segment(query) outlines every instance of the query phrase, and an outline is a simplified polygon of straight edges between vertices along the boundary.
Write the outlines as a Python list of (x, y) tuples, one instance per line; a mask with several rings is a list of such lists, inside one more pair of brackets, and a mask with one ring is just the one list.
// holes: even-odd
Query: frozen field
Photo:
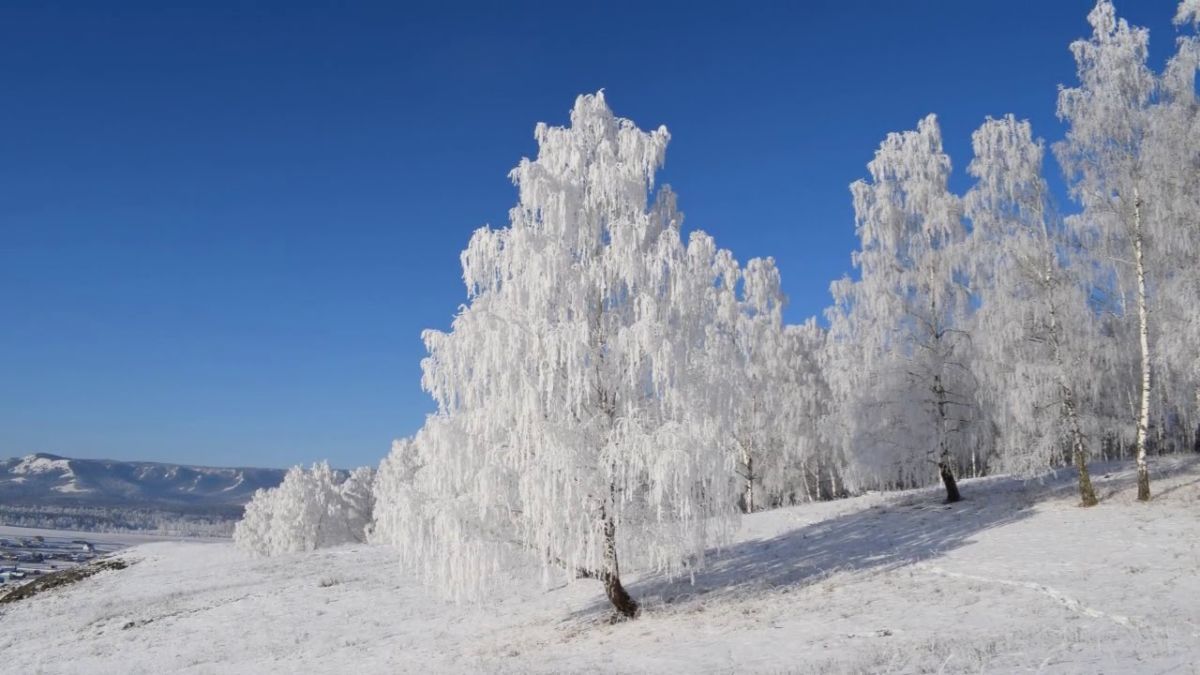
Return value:
[(0, 525), (0, 594), (13, 587), (32, 580), (40, 575), (71, 568), (112, 554), (129, 547), (158, 541), (183, 540), (179, 538), (151, 535), (43, 529)]
[(1094, 474), (1103, 502), (1092, 510), (1077, 509), (1070, 475), (1038, 484), (999, 478), (964, 481), (965, 502), (949, 507), (939, 504), (937, 490), (878, 495), (762, 513), (744, 519), (740, 536), (690, 583), (630, 574), (630, 590), (644, 602), (644, 614), (636, 621), (611, 624), (598, 582), (585, 580), (550, 590), (518, 578), (501, 598), (466, 608), (441, 602), (398, 570), (388, 549), (358, 546), (265, 560), (249, 559), (225, 543), (159, 542), (139, 545), (121, 554), (136, 564), (0, 609), (0, 646), (5, 672), (89, 673), (436, 672), (911, 672), (1200, 673), (1200, 466), (1195, 459), (1158, 460), (1153, 503), (1136, 504), (1131, 473), (1123, 466), (1097, 466)]
[(83, 539), (97, 544), (98, 548), (102, 547), (113, 550), (141, 544), (163, 541), (184, 540), (186, 538), (148, 534), (126, 533), (108, 533), (16, 527), (0, 524), (0, 538), (16, 539), (29, 538), (40, 536), (47, 539), (66, 540)]

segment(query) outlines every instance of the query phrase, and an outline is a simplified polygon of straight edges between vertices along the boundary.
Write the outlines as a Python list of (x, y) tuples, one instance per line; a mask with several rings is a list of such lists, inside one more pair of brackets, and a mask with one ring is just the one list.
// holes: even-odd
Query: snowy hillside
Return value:
[(0, 608), (0, 651), (10, 672), (645, 672), (1200, 672), (1200, 460), (1165, 458), (1156, 463), (1157, 494), (1151, 504), (1136, 503), (1132, 464), (1095, 466), (1100, 506), (1081, 510), (1069, 474), (1041, 483), (995, 478), (963, 481), (964, 502), (944, 506), (936, 490), (883, 494), (765, 512), (746, 517), (735, 543), (714, 557), (692, 584), (633, 572), (627, 585), (644, 606), (638, 620), (614, 623), (598, 582), (586, 580), (544, 591), (534, 579), (514, 578), (505, 594), (479, 606), (457, 606), (440, 601), (397, 569), (393, 550), (361, 545), (267, 559), (250, 559), (226, 543), (158, 543), (139, 546), (122, 554), (135, 565)]

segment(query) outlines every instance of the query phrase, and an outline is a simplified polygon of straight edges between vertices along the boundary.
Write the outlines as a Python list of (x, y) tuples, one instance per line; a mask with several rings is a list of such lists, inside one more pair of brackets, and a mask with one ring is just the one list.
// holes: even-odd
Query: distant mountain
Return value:
[(279, 469), (202, 467), (158, 463), (84, 459), (72, 459), (45, 453), (37, 453), (18, 458), (0, 459), (0, 504), (11, 505), (162, 510), (180, 513), (238, 513), (257, 489), (278, 486), (286, 472)]

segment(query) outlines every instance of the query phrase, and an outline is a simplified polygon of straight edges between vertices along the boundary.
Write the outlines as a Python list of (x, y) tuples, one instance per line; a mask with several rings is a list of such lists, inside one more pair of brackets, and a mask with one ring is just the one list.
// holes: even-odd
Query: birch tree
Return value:
[(666, 187), (653, 192), (654, 174), (662, 164), (669, 135), (664, 127), (647, 132), (613, 115), (601, 93), (578, 98), (568, 127), (537, 126), (538, 157), (522, 161), (510, 175), (520, 191), (507, 228), (477, 230), (461, 258), (469, 299), (446, 332), (427, 330), (422, 383), (439, 407), (414, 442), (419, 458), (406, 497), (379, 496), (395, 510), (379, 517), (389, 531), (402, 533), (402, 556), (438, 585), (456, 596), (486, 591), (488, 580), (515, 551), (536, 558), (545, 578), (587, 576), (602, 579), (609, 601), (620, 615), (634, 617), (639, 606), (621, 585), (621, 566), (633, 563), (669, 571), (700, 562), (705, 546), (735, 518), (729, 449), (733, 430), (733, 389), (722, 385), (737, 366), (732, 339), (739, 307), (733, 290), (739, 273), (733, 257), (700, 232), (683, 241), (674, 195)]
[[(1153, 338), (1157, 343), (1154, 365), (1157, 380), (1159, 431), (1167, 448), (1200, 447), (1196, 442), (1200, 425), (1200, 315), (1195, 306), (1200, 293), (1200, 197), (1200, 106), (1196, 93), (1197, 70), (1200, 65), (1200, 38), (1193, 34), (1178, 37), (1175, 54), (1168, 61), (1159, 80), (1155, 104), (1150, 108), (1146, 144), (1146, 163), (1152, 167), (1153, 180), (1148, 181), (1145, 198), (1149, 215), (1159, 223), (1157, 252), (1164, 268), (1158, 279), (1159, 292), (1152, 298)], [(1200, 18), (1200, 5), (1181, 3), (1175, 23), (1196, 26)]]
[[(1084, 283), (1068, 265), (1068, 255), (1079, 252), (1050, 208), (1047, 187), (1041, 173), (1044, 150), (1040, 141), (1034, 141), (1029, 123), (1010, 116), (997, 120), (990, 118), (972, 135), (974, 158), (967, 170), (977, 181), (964, 199), (965, 212), (971, 223), (971, 281), (980, 304), (974, 315), (974, 344), (983, 395), (999, 430), (999, 451), (1009, 471), (1036, 472), (1054, 464), (1063, 441), (1069, 449), (1069, 458), (1078, 470), (1078, 486), (1083, 507), (1098, 503), (1088, 472), (1087, 404), (1097, 378), (1093, 375), (1103, 369)], [(1076, 266), (1088, 263), (1076, 256)]]
[(730, 378), (728, 386), (737, 386), (734, 440), (743, 511), (750, 513), (762, 508), (830, 497), (837, 492), (841, 466), (826, 448), (821, 435), (828, 410), (829, 393), (820, 361), (825, 335), (814, 319), (798, 325), (784, 325), (782, 313), (784, 302), (779, 271), (772, 258), (750, 260), (742, 270), (740, 309), (735, 337), (741, 377)]
[(781, 481), (790, 453), (787, 436), (793, 406), (782, 317), (783, 299), (779, 272), (772, 258), (749, 260), (742, 273), (742, 294), (735, 338), (742, 374), (734, 383), (743, 390), (735, 397), (735, 430), (732, 439), (736, 447), (739, 478), (743, 484), (741, 502), (744, 511), (749, 514), (761, 507), (765, 480), (776, 484)]
[(1094, 31), (1091, 38), (1072, 43), (1080, 86), (1060, 89), (1057, 114), (1069, 125), (1065, 139), (1056, 145), (1056, 152), (1069, 178), (1071, 195), (1082, 204), (1083, 212), (1069, 221), (1082, 230), (1092, 230), (1114, 266), (1122, 289), (1132, 287), (1126, 310), (1136, 316), (1139, 360), (1139, 375), (1135, 441), (1138, 500), (1150, 500), (1150, 481), (1146, 454), (1151, 411), (1153, 361), (1150, 297), (1168, 270), (1163, 252), (1176, 234), (1159, 212), (1161, 205), (1147, 201), (1155, 196), (1152, 185), (1158, 178), (1150, 142), (1152, 109), (1157, 86), (1156, 77), (1146, 64), (1149, 32), (1117, 18), (1111, 1), (1100, 0), (1087, 17)]
[(832, 394), (825, 368), (825, 354), (828, 332), (819, 325), (814, 317), (800, 324), (786, 325), (784, 330), (786, 372), (789, 384), (789, 415), (783, 419), (787, 426), (787, 446), (791, 454), (776, 486), (767, 482), (767, 491), (780, 505), (836, 498), (844, 495), (845, 460), (837, 443), (828, 436)]
[(831, 336), (846, 359), (838, 370), (840, 414), (846, 418), (846, 449), (868, 480), (893, 480), (899, 484), (923, 484), (934, 466), (944, 485), (948, 503), (961, 499), (954, 472), (978, 440), (975, 425), (974, 378), (966, 362), (970, 336), (964, 331), (967, 294), (957, 275), (964, 232), (958, 199), (947, 188), (951, 162), (944, 152), (935, 115), (921, 120), (916, 131), (889, 134), (868, 166), (872, 179), (851, 185), (861, 246), (852, 259), (861, 272), (861, 280), (834, 284), (835, 306), (831, 313)]

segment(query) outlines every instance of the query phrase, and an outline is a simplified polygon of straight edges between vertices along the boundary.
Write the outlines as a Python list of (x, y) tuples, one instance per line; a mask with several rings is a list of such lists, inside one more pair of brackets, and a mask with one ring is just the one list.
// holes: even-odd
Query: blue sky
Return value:
[[(457, 259), (473, 228), (503, 223), (516, 195), (506, 172), (537, 149), (531, 135), (536, 121), (563, 124), (575, 95), (604, 87), (613, 110), (647, 128), (666, 123), (673, 136), (662, 178), (678, 191), (688, 227), (706, 229), (740, 259), (773, 254), (782, 268), (791, 321), (822, 312), (829, 282), (849, 271), (854, 239), (848, 183), (860, 177), (885, 133), (911, 128), (924, 113), (938, 112), (960, 190), (965, 188), (970, 133), (986, 116), (1015, 112), (1050, 141), (1062, 135), (1054, 111), (1057, 84), (1074, 82), (1069, 42), (1088, 33), (1089, 0), (978, 2), (851, 3), (815, 1), (799, 3), (332, 3), (103, 3), (7, 2), (0, 6), (0, 435), (0, 457), (42, 451), (78, 456), (227, 465), (285, 466), (327, 457), (340, 467), (378, 462), (393, 437), (413, 433), (433, 406), (419, 387), (420, 330), (446, 327), (464, 296)], [(1161, 64), (1173, 41), (1173, 0), (1117, 2), (1120, 14), (1152, 30), (1152, 59)]]

